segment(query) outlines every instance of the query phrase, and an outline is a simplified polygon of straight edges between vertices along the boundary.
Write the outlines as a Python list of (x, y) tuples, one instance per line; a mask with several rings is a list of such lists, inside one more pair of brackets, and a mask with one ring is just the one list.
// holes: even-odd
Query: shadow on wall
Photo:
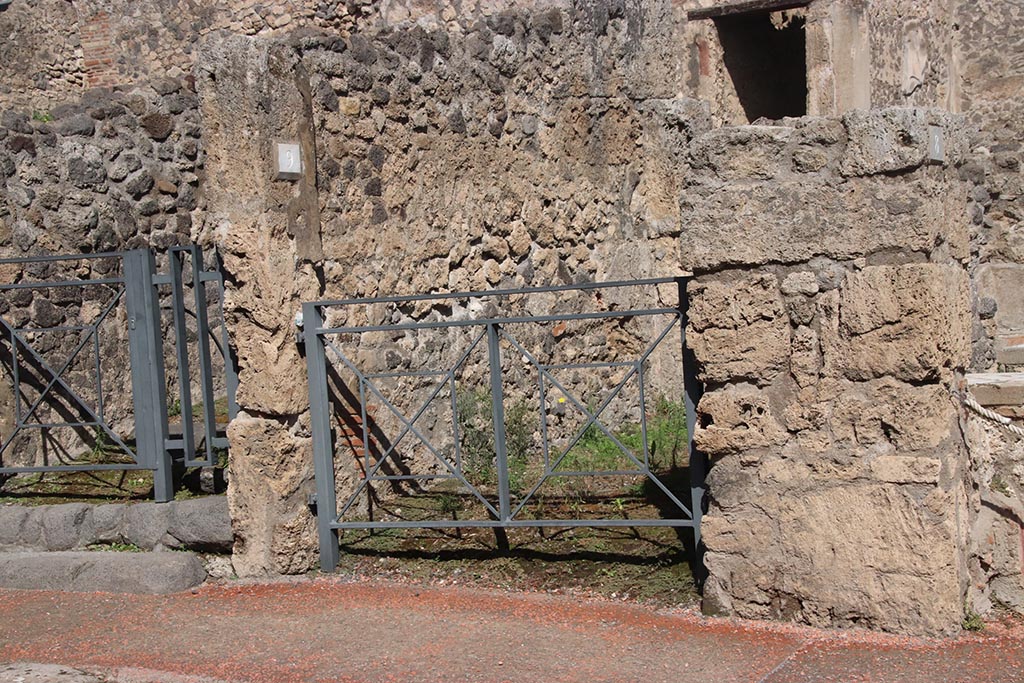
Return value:
[(804, 116), (806, 112), (807, 90), (804, 17), (778, 11), (716, 18), (714, 22), (723, 50), (724, 63), (748, 122), (753, 122), (760, 118), (776, 119)]

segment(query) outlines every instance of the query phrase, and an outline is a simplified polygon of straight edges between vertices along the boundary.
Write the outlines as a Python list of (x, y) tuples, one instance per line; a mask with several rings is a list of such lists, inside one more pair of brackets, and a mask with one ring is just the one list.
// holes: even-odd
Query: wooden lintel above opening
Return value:
[(751, 13), (776, 11), (792, 9), (807, 6), (811, 0), (740, 0), (736, 2), (730, 2), (701, 9), (687, 11), (687, 19), (692, 20), (712, 19), (734, 15)]

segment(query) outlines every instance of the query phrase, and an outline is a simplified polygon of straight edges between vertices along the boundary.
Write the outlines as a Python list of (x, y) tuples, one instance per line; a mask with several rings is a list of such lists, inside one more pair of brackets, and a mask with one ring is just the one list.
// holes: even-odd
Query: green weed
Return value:
[(132, 553), (144, 552), (144, 550), (135, 544), (126, 542), (114, 542), (112, 543), (95, 543), (87, 546), (87, 550), (94, 551), (134, 552)]

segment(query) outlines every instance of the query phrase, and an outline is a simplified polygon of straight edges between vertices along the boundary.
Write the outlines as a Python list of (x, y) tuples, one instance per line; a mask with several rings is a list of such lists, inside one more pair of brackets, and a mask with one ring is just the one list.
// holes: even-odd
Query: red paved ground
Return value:
[(1024, 681), (1024, 627), (990, 627), (985, 633), (950, 639), (922, 640), (859, 632), (828, 632), (789, 626), (704, 618), (687, 612), (656, 612), (640, 606), (535, 594), (508, 594), (460, 588), (424, 588), (378, 583), (346, 583), (326, 578), (291, 583), (208, 586), (194, 593), (154, 596), (0, 590), (0, 661), (50, 662), (82, 667), (133, 667), (240, 682), (336, 682), (532, 681), (720, 683), (805, 681), (1004, 682)]

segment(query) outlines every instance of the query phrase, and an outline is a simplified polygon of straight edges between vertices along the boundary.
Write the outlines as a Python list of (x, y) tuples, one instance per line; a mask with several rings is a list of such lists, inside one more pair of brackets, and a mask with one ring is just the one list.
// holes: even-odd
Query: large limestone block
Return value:
[[(234, 535), (233, 564), (239, 576), (252, 576), (285, 569), (291, 572), (309, 570), (313, 560), (310, 552), (298, 552), (302, 548), (313, 549), (317, 547), (315, 529), (291, 522), (297, 513), (312, 518), (306, 506), (307, 495), (313, 490), (313, 467), (311, 439), (296, 437), (279, 421), (252, 417), (242, 414), (230, 423), (227, 433), (232, 444), (228, 497), (229, 507)], [(295, 556), (285, 567), (280, 559), (282, 548)]]
[(733, 280), (696, 282), (687, 289), (690, 302), (690, 322), (687, 340), (700, 364), (700, 379), (710, 383), (745, 380), (760, 384), (770, 381), (784, 369), (789, 352), (790, 338), (789, 322), (778, 290), (778, 282), (774, 275), (764, 274)]
[(753, 179), (699, 182), (683, 190), (680, 199), (681, 227), (679, 255), (682, 268), (702, 272), (727, 266), (772, 263), (799, 263), (821, 255), (846, 261), (882, 250), (906, 250), (930, 254), (937, 244), (950, 243), (957, 258), (964, 257), (966, 225), (964, 191), (959, 181), (945, 175), (928, 176), (921, 171), (895, 179), (885, 176), (851, 178), (844, 181), (817, 174), (794, 174), (764, 181)]
[(833, 403), (830, 412), (829, 424), (835, 443), (846, 448), (865, 448), (874, 452), (907, 454), (936, 448), (953, 438), (959, 438), (957, 407), (947, 389), (937, 384), (915, 386), (889, 378), (869, 382), (849, 384)]
[(1008, 263), (992, 263), (979, 266), (976, 275), (978, 296), (990, 298), (996, 302), (995, 322), (1001, 331), (1024, 331), (1024, 265)]
[(907, 382), (936, 380), (952, 370), (967, 367), (970, 348), (970, 310), (967, 275), (960, 267), (935, 264), (911, 264), (868, 267), (849, 274), (837, 301), (824, 300), (822, 329), (825, 372), (834, 376), (841, 375), (855, 381), (888, 376)]
[(694, 436), (697, 447), (703, 452), (711, 456), (741, 453), (752, 456), (751, 451), (780, 446), (787, 441), (787, 434), (773, 414), (768, 394), (748, 384), (727, 386), (704, 394), (698, 408), (701, 415)]
[(802, 495), (763, 495), (754, 497), (719, 520), (714, 509), (705, 519), (706, 562), (710, 575), (704, 591), (709, 610), (756, 618), (768, 617), (793, 619), (820, 626), (857, 625), (909, 633), (933, 634), (955, 631), (960, 625), (966, 584), (960, 556), (961, 542), (956, 521), (960, 501), (955, 495), (933, 488), (938, 504), (924, 505), (897, 485), (882, 483), (830, 487), (821, 481)]
[[(847, 129), (849, 141), (841, 165), (843, 175), (866, 175), (898, 172), (916, 168), (930, 161), (930, 143), (937, 143), (941, 158), (936, 163), (951, 163), (961, 160), (967, 147), (962, 117), (938, 111), (915, 108), (889, 108), (868, 110), (853, 110), (843, 115), (843, 123)], [(939, 140), (931, 140), (934, 134)]]
[(793, 128), (782, 126), (752, 126), (721, 127), (695, 139), (690, 149), (691, 165), (695, 168), (712, 172), (716, 178), (724, 180), (757, 178), (762, 179), (774, 178), (786, 172), (792, 163), (789, 141), (797, 135)]

